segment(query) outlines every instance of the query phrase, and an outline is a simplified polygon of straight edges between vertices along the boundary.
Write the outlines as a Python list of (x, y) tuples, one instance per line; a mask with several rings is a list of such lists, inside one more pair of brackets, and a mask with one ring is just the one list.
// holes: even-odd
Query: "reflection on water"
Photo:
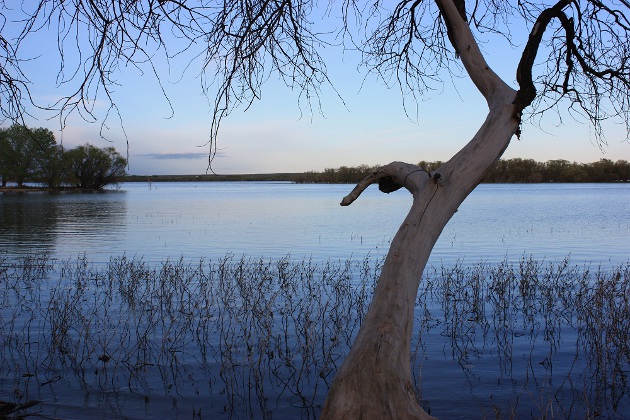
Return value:
[(55, 231), (58, 220), (59, 205), (56, 201), (49, 199), (40, 199), (34, 195), (29, 194), (28, 197), (21, 197), (17, 199), (12, 195), (5, 195), (0, 200), (0, 246), (0, 250), (5, 250), (13, 254), (20, 255), (34, 252), (48, 255), (54, 252), (55, 246)]
[(89, 250), (96, 252), (107, 253), (112, 244), (120, 242), (121, 234), (125, 229), (124, 223), (127, 204), (125, 192), (107, 191), (98, 193), (41, 193), (5, 194), (0, 197), (0, 250), (11, 255), (45, 255), (54, 256), (62, 249), (70, 249), (75, 256)]

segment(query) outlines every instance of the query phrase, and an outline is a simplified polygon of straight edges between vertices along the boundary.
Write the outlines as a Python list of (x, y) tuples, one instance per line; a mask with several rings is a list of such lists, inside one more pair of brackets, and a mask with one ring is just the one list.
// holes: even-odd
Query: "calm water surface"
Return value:
[[(410, 206), (411, 198), (405, 190), (386, 195), (371, 187), (350, 207), (341, 207), (338, 203), (352, 188), (347, 185), (300, 185), (285, 183), (224, 183), (124, 183), (119, 190), (89, 194), (46, 194), (0, 195), (0, 251), (13, 255), (28, 253), (44, 253), (60, 259), (86, 254), (93, 261), (105, 261), (116, 255), (140, 256), (149, 261), (160, 261), (169, 258), (212, 258), (230, 253), (255, 257), (278, 258), (290, 254), (293, 258), (336, 259), (383, 254)], [(458, 259), (471, 263), (481, 260), (496, 262), (506, 258), (517, 259), (525, 254), (552, 260), (570, 255), (573, 262), (592, 264), (617, 264), (627, 261), (630, 255), (630, 184), (548, 184), (510, 185), (480, 185), (467, 199), (444, 230), (431, 258), (433, 264), (451, 263)]]
[[(228, 254), (276, 261), (289, 255), (292, 261), (312, 260), (317, 262), (383, 257), (412, 200), (404, 190), (386, 196), (372, 186), (349, 208), (337, 204), (352, 188), (347, 185), (303, 185), (277, 183), (131, 183), (103, 193), (71, 194), (0, 194), (0, 252), (10, 261), (26, 254), (44, 254), (62, 262), (82, 256), (100, 268), (112, 258), (126, 255), (156, 266), (167, 259), (189, 261), (218, 260)], [(151, 306), (163, 289), (148, 292), (144, 303), (150, 309), (129, 309), (123, 298), (89, 282), (106, 281), (109, 275), (82, 275), (81, 263), (63, 268), (73, 287), (55, 286), (57, 295), (51, 297), (52, 287), (33, 284), (23, 277), (19, 286), (3, 285), (0, 297), (0, 337), (8, 346), (0, 358), (0, 390), (0, 400), (13, 400), (18, 394), (45, 401), (43, 413), (65, 418), (150, 418), (166, 413), (169, 418), (191, 418), (191, 411), (204, 409), (199, 418), (229, 418), (223, 407), (230, 402), (217, 383), (197, 379), (205, 368), (222, 370), (224, 361), (202, 362), (192, 336), (181, 337), (190, 352), (167, 352), (157, 363), (145, 366), (147, 394), (127, 389), (128, 370), (107, 367), (96, 357), (136, 348), (135, 335), (155, 342), (159, 350), (174, 331), (169, 326), (188, 321), (177, 312), (166, 317), (165, 306)], [(550, 286), (548, 306), (534, 302), (532, 319), (507, 310), (497, 289), (486, 289), (485, 309), (466, 307), (472, 298), (460, 287), (446, 292), (424, 282), (420, 290), (429, 306), (417, 303), (414, 372), (420, 372), (424, 397), (440, 418), (471, 418), (494, 417), (494, 404), (505, 411), (518, 403), (528, 418), (539, 413), (536, 391), (569, 387), (566, 376), (588, 364), (579, 345), (580, 326), (556, 300)], [(548, 184), (540, 185), (481, 185), (472, 193), (446, 227), (429, 261), (439, 273), (440, 267), (471, 266), (483, 261), (493, 266), (531, 256), (544, 264), (561, 261), (569, 255), (573, 265), (615, 267), (630, 261), (630, 184)], [(77, 359), (95, 364), (95, 371), (79, 372), (63, 365), (50, 369), (44, 342), (56, 342), (52, 325), (66, 325), (76, 343), (91, 333), (95, 341), (86, 340)], [(222, 325), (232, 332), (229, 343), (241, 343), (251, 336), (240, 336), (239, 317), (249, 319), (248, 311), (230, 319), (221, 311), (207, 318), (209, 334), (203, 345), (221, 347)], [(317, 406), (312, 413), (299, 410), (300, 402), (290, 398), (270, 402), (275, 419), (317, 415)], [(327, 389), (321, 385), (315, 390), (305, 389), (321, 405)], [(335, 327), (323, 314), (315, 320), (322, 329)], [(628, 361), (620, 360), (612, 369), (628, 375)], [(630, 327), (629, 314), (615, 314), (622, 328)], [(46, 318), (48, 311), (75, 314), (63, 319)], [(241, 361), (230, 370), (239, 374), (249, 365)], [(272, 322), (286, 322), (298, 322), (289, 314), (288, 318), (271, 317)], [(226, 289), (207, 294), (215, 300), (232, 290)], [(630, 407), (628, 394), (616, 399), (624, 407)], [(243, 309), (229, 299), (225, 311)], [(540, 394), (541, 405), (559, 397)], [(341, 363), (344, 350), (336, 349), (334, 363)], [(184, 381), (171, 390), (173, 376)], [(143, 337), (139, 325), (154, 332)], [(22, 373), (31, 362), (36, 372)], [(67, 302), (68, 312), (61, 311), (59, 302)], [(193, 293), (202, 282), (189, 284)], [(182, 370), (177, 372), (164, 368), (176, 365)], [(202, 302), (194, 310), (209, 309)], [(327, 342), (328, 334), (314, 334)], [(457, 313), (461, 324), (453, 324)], [(248, 383), (247, 375), (237, 379)]]

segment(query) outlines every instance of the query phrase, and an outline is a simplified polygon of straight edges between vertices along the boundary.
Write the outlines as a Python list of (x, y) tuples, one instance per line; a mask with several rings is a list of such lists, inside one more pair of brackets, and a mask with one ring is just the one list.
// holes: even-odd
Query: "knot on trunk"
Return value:
[(399, 183), (396, 179), (390, 176), (385, 176), (387, 177), (382, 178), (378, 181), (379, 189), (381, 192), (386, 193), (390, 193), (396, 191), (401, 188), (403, 187), (403, 185)]

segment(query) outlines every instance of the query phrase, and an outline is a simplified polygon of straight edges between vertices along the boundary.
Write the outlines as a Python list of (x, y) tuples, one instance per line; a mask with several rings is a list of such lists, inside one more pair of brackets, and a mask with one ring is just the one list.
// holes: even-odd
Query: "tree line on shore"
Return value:
[[(356, 183), (379, 168), (380, 166), (361, 165), (353, 167), (326, 168), (323, 172), (313, 171), (298, 173), (220, 175), (141, 176), (126, 174), (127, 160), (112, 147), (98, 148), (88, 143), (71, 149), (65, 149), (57, 143), (54, 134), (46, 128), (29, 128), (22, 125), (14, 125), (8, 128), (0, 128), (0, 177), (4, 188), (10, 180), (20, 187), (26, 182), (36, 182), (52, 189), (71, 187), (86, 189), (101, 189), (107, 185), (123, 181), (129, 182), (140, 181), (289, 181), (297, 183)], [(511, 158), (497, 160), (481, 182), (488, 183), (545, 183), (550, 182), (567, 183), (612, 182), (630, 182), (630, 165), (629, 161), (603, 159), (590, 163), (578, 163), (560, 159), (538, 162), (532, 159)], [(430, 162), (422, 161), (417, 164), (428, 172), (433, 172), (443, 164), (439, 161)]]
[[(605, 158), (592, 163), (572, 163), (566, 160), (550, 160), (546, 162), (540, 162), (530, 159), (512, 158), (514, 159), (501, 159), (496, 162), (485, 176), (482, 182), (487, 183), (580, 183), (603, 182), (630, 182), (630, 162), (623, 160), (613, 161)], [(321, 172), (315, 171), (300, 173), (235, 174), (229, 175), (214, 174), (194, 175), (126, 175), (120, 180), (126, 182), (193, 182), (216, 181), (280, 181), (300, 183), (343, 183), (354, 184), (378, 169), (380, 165), (369, 166), (364, 164), (354, 167), (342, 166), (338, 168), (328, 168)], [(422, 161), (418, 165), (431, 173), (435, 172), (443, 163), (439, 161), (430, 162)]]
[(23, 187), (24, 182), (34, 182), (42, 184), (51, 189), (58, 189), (70, 187), (85, 189), (101, 189), (105, 186), (119, 181), (126, 173), (127, 160), (123, 157), (112, 147), (99, 148), (87, 143), (71, 149), (65, 149), (62, 145), (57, 144), (54, 134), (46, 128), (29, 128), (23, 125), (15, 124), (8, 128), (0, 128), (0, 177), (4, 188), (8, 182), (15, 182), (18, 188)]
[[(483, 183), (546, 183), (550, 182), (563, 183), (619, 182), (630, 182), (630, 162), (623, 160), (613, 161), (605, 158), (593, 163), (584, 163), (570, 162), (566, 160), (550, 160), (546, 162), (538, 162), (532, 159), (511, 158), (513, 159), (501, 159), (495, 162), (483, 179)], [(302, 183), (356, 183), (380, 167), (378, 166), (361, 165), (356, 167), (349, 167), (345, 166), (335, 169), (328, 168), (321, 172), (312, 171), (301, 174), (296, 174), (295, 182)], [(438, 161), (434, 162), (420, 161), (419, 166), (431, 173), (441, 166), (442, 162)]]

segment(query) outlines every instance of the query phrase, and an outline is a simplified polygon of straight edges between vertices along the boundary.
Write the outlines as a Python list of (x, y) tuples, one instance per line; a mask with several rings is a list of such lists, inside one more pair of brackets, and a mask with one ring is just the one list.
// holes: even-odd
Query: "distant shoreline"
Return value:
[[(241, 174), (223, 175), (213, 174), (191, 175), (127, 175), (117, 178), (118, 183), (188, 182), (227, 182), (234, 181), (273, 182), (290, 182), (298, 184), (355, 184), (365, 177), (365, 169), (362, 173), (353, 173), (352, 176), (324, 178), (320, 177), (321, 174), (313, 172), (284, 172), (261, 174)], [(547, 184), (551, 183), (596, 184), (629, 183), (630, 179), (607, 180), (585, 179), (551, 181), (532, 177), (519, 180), (500, 180), (489, 176), (480, 183), (485, 184)], [(100, 190), (72, 187), (51, 188), (28, 185), (20, 187), (13, 185), (0, 188), (0, 194), (15, 194), (41, 192), (58, 193), (92, 193), (112, 190)]]
[[(135, 183), (140, 182), (213, 182), (240, 181), (270, 182), (288, 182), (308, 184), (356, 184), (359, 180), (344, 182), (340, 181), (336, 182), (323, 182), (304, 180), (307, 174), (303, 173), (272, 173), (270, 174), (245, 174), (223, 175), (130, 175), (121, 178), (119, 182), (131, 182)], [(536, 184), (559, 183), (625, 183), (630, 182), (630, 180), (625, 181), (570, 181), (560, 182), (545, 181), (533, 182), (513, 182), (483, 181), (480, 183), (491, 184)]]
[[(563, 160), (552, 160), (545, 162), (537, 162), (531, 159), (514, 158), (505, 160), (499, 159), (488, 170), (480, 183), (509, 184), (579, 183), (630, 183), (630, 162), (623, 160), (613, 161), (605, 159), (590, 163), (580, 163)], [(184, 182), (213, 182), (240, 181), (269, 182), (288, 182), (300, 184), (356, 184), (366, 177), (379, 170), (380, 166), (360, 165), (356, 167), (342, 166), (336, 169), (328, 168), (322, 171), (239, 174), (220, 174), (212, 173), (185, 175), (119, 175), (109, 180), (106, 184), (113, 184), (122, 182), (137, 183)], [(79, 191), (95, 191), (72, 187), (50, 188), (32, 186), (38, 182), (26, 179), (30, 184), (21, 189), (14, 187), (1, 187), (0, 192), (15, 193), (37, 191), (64, 192)], [(437, 172), (442, 165), (442, 161), (430, 162), (420, 161), (418, 167), (429, 175)], [(4, 180), (13, 180), (5, 175)]]
[[(277, 174), (251, 174), (227, 175), (129, 175), (122, 178), (117, 182), (122, 183), (153, 183), (176, 182), (287, 182), (299, 184), (354, 184), (357, 182), (322, 182), (304, 181), (302, 173), (281, 173)], [(26, 186), (21, 187), (13, 186), (0, 187), (0, 194), (48, 193), (97, 193), (107, 191), (111, 191), (111, 188), (107, 189), (89, 189), (73, 187), (51, 188), (46, 187)], [(482, 182), (480, 184), (568, 184), (592, 183), (598, 184), (628, 183), (629, 181), (606, 181), (596, 182), (592, 181), (580, 182)]]
[(214, 174), (192, 175), (127, 175), (120, 178), (120, 182), (194, 182), (199, 181), (210, 182), (233, 181), (277, 181), (300, 182), (300, 178), (304, 177), (304, 173), (270, 173), (268, 174), (243, 174), (221, 175)]

